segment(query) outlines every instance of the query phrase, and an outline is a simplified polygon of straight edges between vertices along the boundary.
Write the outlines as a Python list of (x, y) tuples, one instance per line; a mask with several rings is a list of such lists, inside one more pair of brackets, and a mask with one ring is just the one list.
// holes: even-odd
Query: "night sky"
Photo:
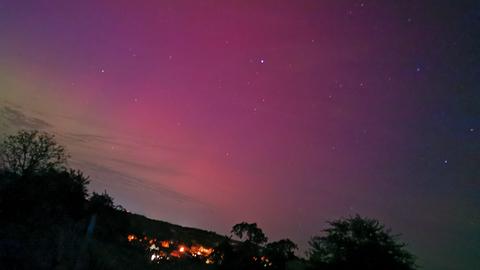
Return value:
[(0, 0), (0, 127), (3, 134), (22, 128), (33, 128), (55, 133), (59, 142), (66, 145), (72, 157), (70, 165), (91, 175), (91, 189), (100, 192), (106, 190), (127, 210), (174, 223), (227, 233), (232, 225), (241, 221), (257, 222), (273, 241), (288, 236), (305, 250), (308, 239), (323, 230), (326, 220), (358, 214), (379, 219), (405, 240), (425, 270), (458, 269), (467, 270), (480, 269), (480, 80), (480, 3), (471, 1), (132, 1)]

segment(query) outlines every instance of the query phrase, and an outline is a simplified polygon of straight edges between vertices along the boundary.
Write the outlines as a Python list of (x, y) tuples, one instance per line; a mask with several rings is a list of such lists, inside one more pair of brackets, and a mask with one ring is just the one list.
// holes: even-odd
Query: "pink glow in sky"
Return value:
[[(304, 247), (310, 236), (318, 234), (327, 220), (358, 213), (380, 219), (397, 232), (402, 232), (421, 262), (434, 269), (442, 255), (451, 252), (441, 247), (452, 241), (469, 242), (449, 224), (469, 227), (463, 222), (475, 212), (470, 200), (471, 173), (459, 177), (458, 172), (472, 169), (464, 159), (470, 157), (468, 153), (460, 155), (452, 134), (440, 132), (445, 114), (468, 120), (447, 122), (451, 130), (467, 131), (480, 125), (452, 107), (444, 107), (448, 99), (437, 97), (458, 85), (457, 77), (450, 75), (447, 63), (459, 57), (446, 43), (455, 39), (464, 7), (450, 8), (439, 4), (433, 12), (428, 4), (343, 1), (76, 1), (0, 1), (0, 102), (2, 130), (10, 131), (19, 128), (38, 128), (54, 132), (72, 155), (71, 165), (91, 175), (93, 191), (107, 191), (128, 210), (175, 223), (228, 233), (231, 226), (240, 221), (258, 222), (272, 240), (289, 237)], [(469, 259), (459, 253), (452, 266)], [(450, 188), (454, 176), (458, 189)]]

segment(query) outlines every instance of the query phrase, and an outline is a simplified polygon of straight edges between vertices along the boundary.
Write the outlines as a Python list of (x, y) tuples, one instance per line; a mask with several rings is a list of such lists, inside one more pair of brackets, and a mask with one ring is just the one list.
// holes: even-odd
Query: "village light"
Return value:
[(130, 236), (129, 234), (127, 238), (128, 240), (130, 242), (136, 239), (136, 236), (132, 234), (130, 234)]
[[(147, 250), (151, 252), (156, 251), (154, 254), (150, 255), (151, 262), (152, 260), (159, 264), (161, 260), (175, 260), (181, 258), (187, 254), (193, 257), (198, 257), (203, 259), (206, 264), (211, 264), (216, 263), (207, 257), (213, 253), (214, 249), (210, 247), (205, 247), (201, 245), (194, 245), (188, 246), (184, 244), (177, 245), (175, 241), (169, 240), (158, 240), (155, 238), (150, 239), (149, 237), (145, 236), (138, 237), (133, 234), (129, 234), (127, 238), (129, 242), (137, 241)], [(176, 249), (168, 251), (168, 249), (173, 246), (171, 245), (176, 246)], [(259, 258), (253, 258), (256, 259), (261, 259)]]

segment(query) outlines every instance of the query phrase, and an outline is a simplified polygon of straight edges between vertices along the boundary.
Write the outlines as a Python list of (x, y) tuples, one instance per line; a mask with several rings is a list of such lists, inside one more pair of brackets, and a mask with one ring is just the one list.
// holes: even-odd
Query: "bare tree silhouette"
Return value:
[(20, 130), (17, 134), (8, 136), (0, 145), (0, 166), (5, 170), (14, 174), (23, 176), (32, 174), (39, 171), (45, 171), (51, 169), (57, 169), (65, 165), (68, 157), (63, 146), (57, 144), (53, 135), (35, 130), (30, 131), (26, 130)]

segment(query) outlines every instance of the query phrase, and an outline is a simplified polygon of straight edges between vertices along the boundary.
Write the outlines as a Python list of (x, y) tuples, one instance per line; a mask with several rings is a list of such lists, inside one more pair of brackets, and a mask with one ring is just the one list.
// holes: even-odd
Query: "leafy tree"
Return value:
[(88, 189), (87, 187), (90, 182), (89, 178), (90, 177), (85, 175), (82, 171), (73, 169), (68, 169), (68, 170), (64, 172), (72, 182), (76, 184), (78, 193), (85, 199), (88, 197)]
[(93, 192), (88, 202), (88, 210), (90, 217), (91, 227), (89, 227), (87, 234), (93, 235), (95, 239), (105, 241), (124, 241), (125, 237), (129, 232), (131, 234), (129, 221), (126, 214), (126, 210), (120, 205), (116, 205), (112, 197), (105, 191), (102, 193)]
[(285, 266), (286, 262), (295, 258), (294, 251), (299, 248), (296, 244), (289, 239), (282, 239), (276, 242), (268, 243), (266, 246), (265, 252), (266, 256), (270, 259), (273, 264), (273, 269), (285, 269), (286, 265)]
[[(257, 225), (256, 223), (249, 223), (243, 222), (233, 226), (231, 233), (240, 239), (245, 241), (231, 246), (228, 243), (232, 240), (230, 239), (221, 246), (219, 250), (222, 255), (222, 260), (221, 269), (231, 269), (229, 270), (246, 269), (255, 270), (264, 268), (263, 264), (260, 263), (262, 245), (267, 242), (267, 238), (261, 229)], [(232, 250), (228, 248), (232, 247)]]
[(261, 229), (259, 228), (258, 227), (256, 223), (249, 223), (243, 222), (233, 226), (231, 233), (232, 233), (240, 239), (243, 239), (244, 235), (246, 237), (246, 241), (250, 242), (257, 245), (261, 245), (267, 242), (268, 239)]
[(89, 200), (90, 208), (95, 211), (103, 209), (114, 209), (115, 205), (112, 197), (105, 191), (104, 192), (100, 194), (95, 192), (92, 193), (92, 195)]
[(64, 166), (68, 157), (63, 146), (57, 144), (53, 135), (47, 133), (36, 131), (21, 130), (17, 134), (8, 136), (0, 145), (0, 164), (3, 169), (11, 173), (23, 176), (28, 175), (42, 171), (47, 171), (51, 169), (58, 169)]
[(342, 219), (330, 222), (330, 228), (324, 229), (325, 235), (313, 237), (310, 242), (309, 261), (312, 269), (343, 270), (351, 269), (382, 270), (386, 269), (393, 270), (407, 270), (416, 269), (415, 260), (413, 256), (405, 249), (405, 244), (397, 241), (397, 237), (391, 234), (378, 220), (363, 218), (358, 215), (352, 218)]

